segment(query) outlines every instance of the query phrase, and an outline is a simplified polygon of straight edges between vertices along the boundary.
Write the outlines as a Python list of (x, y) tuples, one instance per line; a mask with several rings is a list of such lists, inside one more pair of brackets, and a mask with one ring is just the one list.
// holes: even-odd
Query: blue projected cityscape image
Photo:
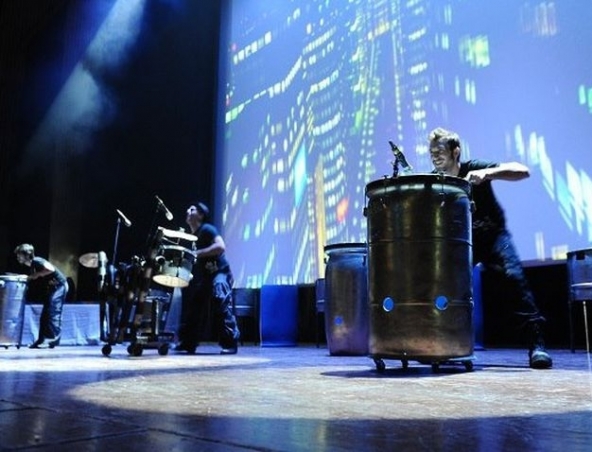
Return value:
[(508, 217), (508, 224), (523, 260), (563, 259), (568, 250), (592, 247), (592, 153), (587, 148), (587, 132), (592, 129), (592, 60), (585, 55), (592, 44), (592, 10), (588, 1), (450, 0), (227, 0), (222, 28), (217, 180), (221, 226), (238, 287), (258, 287), (264, 284), (310, 283), (324, 274), (325, 245), (366, 242), (365, 189), (370, 182), (393, 175), (393, 156), (389, 141), (398, 145), (416, 173), (431, 173), (427, 136), (432, 129), (441, 126), (459, 133), (462, 144), (461, 159), (477, 158), (502, 162), (515, 161), (528, 165), (532, 177), (519, 182), (493, 181), (494, 190)]

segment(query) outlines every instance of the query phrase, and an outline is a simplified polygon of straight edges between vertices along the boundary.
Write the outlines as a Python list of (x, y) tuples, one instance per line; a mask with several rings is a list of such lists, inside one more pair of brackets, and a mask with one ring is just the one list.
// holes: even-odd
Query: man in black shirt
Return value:
[(220, 354), (236, 354), (238, 341), (240, 334), (233, 311), (232, 295), (233, 277), (230, 266), (225, 254), (225, 242), (214, 226), (206, 222), (210, 211), (205, 204), (198, 202), (190, 205), (187, 211), (186, 222), (189, 226), (191, 234), (196, 236), (198, 240), (192, 243), (192, 250), (196, 258), (192, 270), (192, 278), (189, 284), (182, 292), (182, 304), (181, 323), (179, 331), (179, 343), (175, 349), (194, 354), (204, 325), (206, 303), (213, 302), (215, 310), (214, 314), (218, 328), (219, 343), (222, 348)]
[(67, 280), (63, 273), (47, 260), (41, 257), (35, 256), (33, 244), (20, 244), (15, 250), (16, 258), (20, 264), (30, 267), (30, 273), (27, 278), (27, 294), (36, 293), (43, 305), (41, 314), (38, 339), (28, 348), (54, 348), (60, 342), (62, 309), (68, 290)]
[(525, 277), (520, 259), (510, 233), (507, 229), (504, 211), (498, 202), (492, 188), (491, 180), (518, 181), (529, 177), (529, 171), (527, 167), (517, 162), (502, 163), (480, 160), (460, 161), (461, 147), (459, 136), (454, 132), (438, 127), (429, 134), (430, 156), (436, 172), (465, 179), (472, 184), (472, 197), (475, 207), (472, 217), (473, 263), (481, 263), (487, 268), (494, 268), (502, 271), (513, 292), (514, 311), (519, 318), (529, 337), (529, 364), (531, 368), (541, 369), (552, 368), (552, 360), (545, 348), (542, 331), (545, 319), (539, 311)]

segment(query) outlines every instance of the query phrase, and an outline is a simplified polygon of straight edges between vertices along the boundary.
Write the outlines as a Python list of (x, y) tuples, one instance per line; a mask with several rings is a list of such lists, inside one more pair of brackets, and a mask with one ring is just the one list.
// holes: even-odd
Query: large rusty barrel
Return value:
[(466, 357), (473, 353), (473, 332), (471, 204), (470, 183), (460, 178), (436, 174), (416, 174), (371, 181), (366, 187), (368, 202), (365, 212), (367, 219), (368, 258), (369, 336), (369, 353), (371, 357), (438, 362), (450, 359)]
[(325, 328), (328, 348), (331, 355), (367, 355), (368, 349), (368, 302), (367, 279), (367, 245), (362, 243), (341, 243), (324, 246), (327, 257), (325, 272), (325, 300), (324, 304)]

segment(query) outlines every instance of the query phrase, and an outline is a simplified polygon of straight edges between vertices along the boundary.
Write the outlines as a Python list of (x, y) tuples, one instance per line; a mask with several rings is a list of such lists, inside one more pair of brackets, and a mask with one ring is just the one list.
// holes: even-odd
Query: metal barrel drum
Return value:
[(22, 335), (24, 307), (24, 298), (27, 278), (23, 275), (0, 275), (0, 346), (15, 345), (20, 348), (21, 335)]
[(473, 352), (474, 336), (473, 332), (471, 204), (470, 183), (457, 177), (434, 174), (417, 174), (369, 182), (366, 187), (368, 202), (365, 212), (367, 219), (368, 251), (369, 345), (369, 356), (435, 363), (470, 356)]
[(331, 355), (355, 356), (368, 354), (368, 302), (367, 279), (367, 245), (362, 243), (343, 243), (325, 246), (324, 250), (326, 254), (324, 306), (325, 328), (328, 348)]

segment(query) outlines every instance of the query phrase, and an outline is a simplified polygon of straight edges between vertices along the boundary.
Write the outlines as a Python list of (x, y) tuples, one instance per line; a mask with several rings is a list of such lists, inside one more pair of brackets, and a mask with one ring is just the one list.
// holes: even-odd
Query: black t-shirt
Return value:
[[(54, 286), (66, 284), (67, 281), (66, 278), (62, 272), (54, 266), (55, 271), (43, 277), (38, 279), (45, 282), (46, 284)], [(34, 272), (39, 272), (46, 268), (45, 266), (48, 262), (47, 260), (41, 257), (34, 257), (31, 264), (31, 267)]]
[[(224, 252), (221, 255), (213, 257), (205, 257), (197, 258), (193, 268), (193, 274), (196, 276), (202, 276), (211, 275), (221, 271), (225, 271), (229, 269), (229, 265)], [(199, 250), (209, 247), (214, 241), (219, 234), (215, 226), (205, 222), (196, 233), (198, 239), (193, 245), (193, 250)]]
[[(472, 215), (472, 220), (473, 240), (478, 240), (490, 238), (492, 234), (496, 234), (501, 231), (505, 230), (506, 226), (505, 214), (494, 193), (490, 180), (477, 185), (472, 185), (472, 198), (475, 205), (475, 209)], [(458, 177), (464, 178), (470, 171), (498, 167), (500, 163), (482, 160), (470, 160), (461, 164)]]
[[(38, 299), (42, 299), (49, 294), (53, 292), (58, 286), (62, 286), (66, 284), (67, 280), (63, 273), (59, 269), (55, 268), (55, 271), (45, 276), (38, 278), (29, 281), (27, 286), (27, 299), (30, 301)], [(41, 257), (36, 257), (33, 258), (31, 265), (31, 274), (45, 269), (45, 264), (49, 262)]]

